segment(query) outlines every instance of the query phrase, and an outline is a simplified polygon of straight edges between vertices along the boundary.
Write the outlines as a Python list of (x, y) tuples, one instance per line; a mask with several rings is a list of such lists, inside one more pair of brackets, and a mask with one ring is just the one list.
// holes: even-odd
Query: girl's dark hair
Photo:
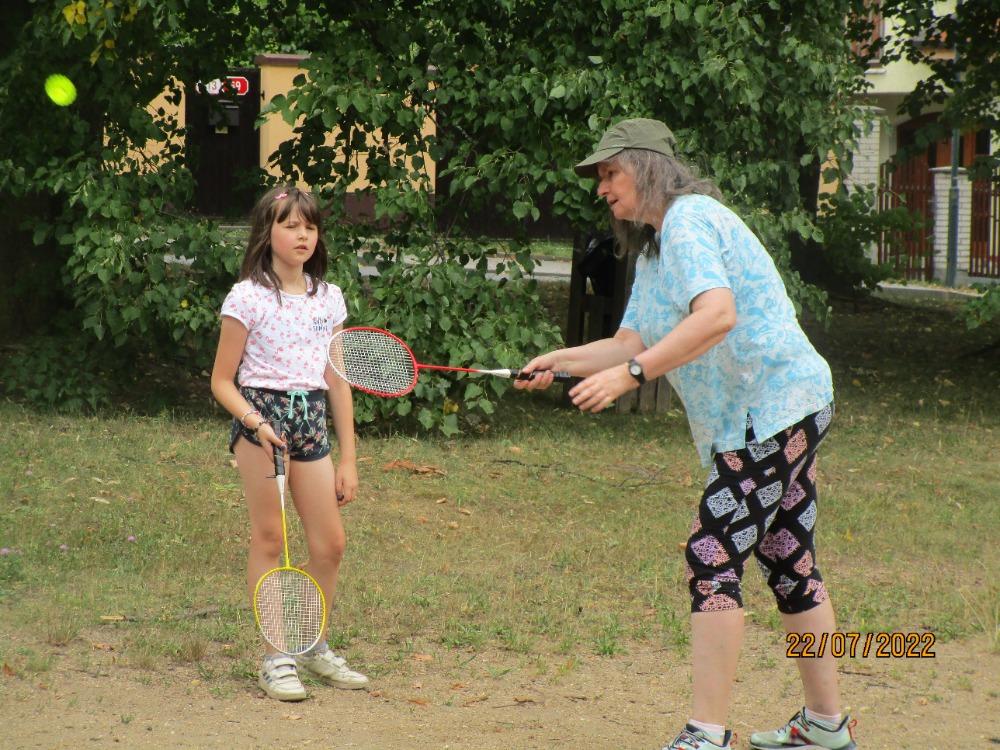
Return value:
[(246, 252), (239, 275), (239, 281), (248, 279), (265, 287), (274, 289), (280, 301), (280, 283), (273, 269), (270, 236), (272, 223), (286, 220), (296, 208), (303, 220), (316, 226), (318, 231), (318, 239), (314, 253), (305, 263), (303, 269), (309, 278), (307, 294), (314, 295), (325, 278), (328, 263), (327, 250), (323, 239), (322, 212), (315, 198), (309, 193), (292, 186), (280, 186), (271, 189), (262, 196), (250, 214), (250, 232)]
[[(679, 196), (694, 194), (706, 195), (721, 201), (723, 196), (717, 186), (709, 179), (699, 177), (692, 168), (677, 158), (648, 150), (626, 148), (610, 159), (631, 174), (635, 182), (638, 195), (640, 215), (645, 215), (650, 208), (666, 212)], [(618, 220), (612, 216), (611, 223), (617, 242), (617, 253), (646, 252), (657, 255), (660, 247), (654, 238), (660, 229), (641, 222)]]

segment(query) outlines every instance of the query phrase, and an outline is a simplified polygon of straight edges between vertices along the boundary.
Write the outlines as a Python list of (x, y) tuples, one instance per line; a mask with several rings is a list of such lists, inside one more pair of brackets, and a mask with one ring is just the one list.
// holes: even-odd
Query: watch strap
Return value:
[(627, 364), (627, 367), (630, 375), (641, 385), (647, 381), (641, 364), (634, 358), (631, 358)]

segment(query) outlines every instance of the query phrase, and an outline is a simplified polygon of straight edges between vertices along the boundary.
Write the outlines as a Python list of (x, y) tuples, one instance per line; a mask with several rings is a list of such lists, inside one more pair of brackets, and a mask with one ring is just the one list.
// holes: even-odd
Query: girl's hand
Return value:
[(638, 388), (639, 384), (628, 371), (627, 365), (622, 364), (611, 367), (586, 378), (571, 389), (568, 394), (576, 407), (585, 412), (597, 413), (612, 405), (617, 398), (630, 391)]
[(338, 506), (342, 507), (355, 499), (359, 483), (356, 463), (352, 460), (342, 460), (337, 466), (335, 483)]
[(256, 434), (263, 448), (267, 453), (269, 457), (273, 460), (273, 452), (276, 447), (284, 453), (287, 452), (287, 444), (274, 431), (270, 424), (265, 421), (260, 426)]
[(535, 373), (529, 378), (513, 380), (515, 389), (537, 390), (547, 388), (555, 381), (551, 372), (563, 369), (560, 365), (562, 350), (558, 350), (534, 358), (521, 369), (522, 374)]

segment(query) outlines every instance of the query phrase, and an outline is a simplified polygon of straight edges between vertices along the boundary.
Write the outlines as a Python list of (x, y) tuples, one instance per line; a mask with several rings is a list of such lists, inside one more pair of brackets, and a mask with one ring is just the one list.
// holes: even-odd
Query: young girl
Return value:
[[(288, 185), (272, 189), (258, 202), (251, 215), (251, 232), (239, 279), (223, 302), (220, 338), (211, 381), (214, 397), (234, 416), (229, 444), (236, 457), (249, 511), (251, 528), (247, 578), (250, 599), (260, 576), (277, 566), (283, 543), (278, 492), (273, 478), (273, 450), (288, 451), (288, 485), (306, 535), (310, 561), (303, 567), (317, 580), (331, 606), (346, 539), (338, 508), (354, 500), (358, 486), (351, 388), (327, 366), (326, 343), (347, 317), (341, 289), (323, 281), (327, 266), (327, 252), (322, 239), (320, 210), (313, 196)], [(325, 640), (303, 656), (292, 659), (267, 647), (257, 683), (270, 697), (291, 702), (307, 697), (297, 670), (303, 670), (336, 687), (354, 689), (367, 687), (368, 677), (349, 669), (343, 658), (333, 654)], [(339, 462), (335, 472), (331, 459), (326, 420), (327, 397), (339, 449)]]

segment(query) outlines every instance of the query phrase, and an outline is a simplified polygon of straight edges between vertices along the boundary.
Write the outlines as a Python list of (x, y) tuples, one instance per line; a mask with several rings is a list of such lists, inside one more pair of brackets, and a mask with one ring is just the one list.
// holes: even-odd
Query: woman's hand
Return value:
[(521, 369), (522, 374), (531, 376), (513, 380), (515, 389), (537, 390), (548, 388), (554, 381), (553, 372), (561, 369), (562, 354), (563, 350), (559, 350), (535, 357)]
[(569, 395), (574, 405), (584, 412), (597, 413), (612, 405), (620, 396), (639, 387), (639, 383), (628, 371), (627, 365), (623, 364), (605, 369), (585, 379), (576, 385), (569, 391)]
[(341, 460), (337, 466), (335, 483), (338, 506), (341, 507), (353, 501), (356, 497), (359, 482), (356, 462), (352, 460)]

